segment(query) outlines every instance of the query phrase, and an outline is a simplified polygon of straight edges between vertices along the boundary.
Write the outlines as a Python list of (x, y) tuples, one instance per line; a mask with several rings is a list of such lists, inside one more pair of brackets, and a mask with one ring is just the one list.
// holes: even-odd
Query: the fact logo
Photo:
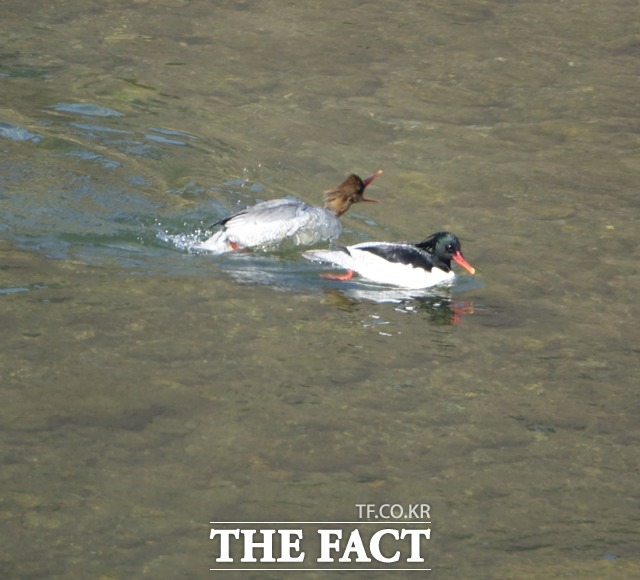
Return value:
[(211, 522), (209, 539), (214, 542), (215, 564), (210, 570), (292, 570), (296, 569), (317, 570), (430, 570), (425, 563), (426, 546), (431, 537), (430, 507), (426, 504), (356, 504), (359, 518), (367, 518), (357, 521), (323, 522)]

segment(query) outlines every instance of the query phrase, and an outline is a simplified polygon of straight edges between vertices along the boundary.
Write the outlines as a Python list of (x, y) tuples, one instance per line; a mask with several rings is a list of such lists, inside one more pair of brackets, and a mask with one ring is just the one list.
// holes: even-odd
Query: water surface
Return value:
[[(638, 374), (638, 81), (637, 2), (610, 2), (332, 2), (111, 2), (27, 3), (11, 0), (3, 8), (0, 66), (0, 287), (2, 484), (0, 490), (3, 577), (209, 578), (214, 556), (208, 521), (342, 521), (356, 518), (356, 503), (429, 503), (433, 522), (427, 557), (434, 578), (638, 577), (638, 395), (632, 377)], [(212, 222), (245, 205), (290, 194), (318, 204), (322, 192), (353, 171), (365, 175), (383, 168), (370, 193), (385, 203), (354, 207), (344, 219), (343, 241), (419, 239), (445, 228), (460, 236), (466, 257), (479, 271), (474, 280), (464, 275), (454, 289), (407, 299), (357, 282), (344, 285), (319, 278), (323, 268), (302, 260), (296, 252), (212, 257), (187, 250)]]

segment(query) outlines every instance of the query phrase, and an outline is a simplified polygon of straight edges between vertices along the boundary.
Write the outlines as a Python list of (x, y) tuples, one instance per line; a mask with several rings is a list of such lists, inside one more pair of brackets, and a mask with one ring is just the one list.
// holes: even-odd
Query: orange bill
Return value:
[(475, 268), (474, 268), (467, 262), (459, 251), (453, 256), (453, 260), (458, 264), (464, 268), (471, 274), (475, 274)]
[[(362, 181), (365, 188), (380, 175), (384, 172), (382, 171), (384, 170), (378, 169), (374, 174)], [(362, 201), (365, 202), (378, 202), (378, 200), (369, 198), (365, 198), (363, 195)]]

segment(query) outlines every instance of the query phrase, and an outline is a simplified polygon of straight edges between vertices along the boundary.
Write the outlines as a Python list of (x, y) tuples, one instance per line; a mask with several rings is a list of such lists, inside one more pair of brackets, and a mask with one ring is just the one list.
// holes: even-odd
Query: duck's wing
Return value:
[(411, 266), (425, 270), (429, 272), (433, 269), (433, 262), (430, 254), (410, 243), (372, 242), (365, 242), (349, 247), (356, 250), (368, 252), (381, 258), (388, 262)]
[(251, 227), (256, 225), (256, 223), (267, 223), (294, 218), (301, 207), (307, 205), (300, 201), (292, 198), (284, 198), (265, 201), (246, 208), (217, 222), (211, 226), (224, 226), (225, 228), (242, 227), (246, 226)]

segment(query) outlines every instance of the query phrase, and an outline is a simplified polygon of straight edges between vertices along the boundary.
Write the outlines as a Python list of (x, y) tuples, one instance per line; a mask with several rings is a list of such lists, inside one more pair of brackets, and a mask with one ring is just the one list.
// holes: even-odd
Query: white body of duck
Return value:
[(383, 171), (379, 170), (370, 177), (364, 180), (352, 173), (339, 187), (324, 192), (325, 207), (312, 206), (295, 198), (288, 198), (266, 201), (247, 208), (214, 224), (222, 227), (209, 238), (193, 248), (219, 254), (241, 249), (264, 248), (271, 248), (283, 243), (299, 246), (309, 246), (324, 241), (337, 239), (341, 231), (340, 216), (346, 212), (353, 203), (376, 200), (364, 198), (364, 190)]
[(334, 250), (309, 250), (302, 255), (306, 258), (312, 260), (331, 263), (348, 270), (346, 275), (326, 275), (326, 277), (343, 280), (350, 279), (355, 272), (363, 278), (376, 283), (387, 284), (410, 289), (421, 289), (452, 281), (456, 274), (451, 268), (451, 259), (474, 275), (475, 269), (467, 263), (462, 254), (459, 240), (455, 235), (448, 232), (439, 232), (419, 243), (366, 242), (338, 248)]

